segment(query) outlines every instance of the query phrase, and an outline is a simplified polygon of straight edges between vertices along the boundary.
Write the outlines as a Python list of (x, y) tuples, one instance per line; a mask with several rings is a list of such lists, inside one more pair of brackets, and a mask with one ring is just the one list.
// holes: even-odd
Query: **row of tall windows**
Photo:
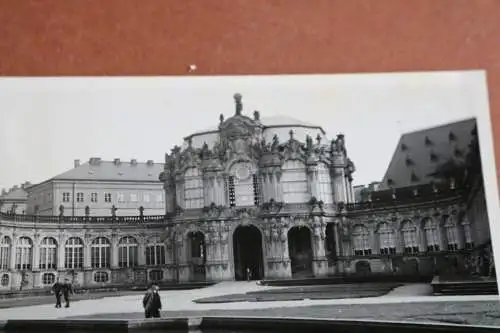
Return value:
[[(262, 201), (262, 179), (258, 174), (248, 175), (248, 177), (239, 177), (236, 170), (235, 174), (229, 175), (225, 181), (224, 188), (227, 195), (227, 199), (230, 207), (241, 206), (258, 206)], [(301, 203), (306, 202), (311, 198), (311, 193), (305, 164), (297, 160), (288, 160), (282, 167), (282, 174), (280, 180), (283, 193), (283, 201), (287, 203)], [(184, 209), (199, 209), (204, 207), (204, 185), (202, 173), (199, 168), (194, 167), (186, 170), (184, 175), (183, 198), (179, 203), (184, 205)], [(327, 204), (333, 202), (331, 178), (329, 169), (324, 163), (318, 165), (316, 176), (317, 198)], [(242, 164), (244, 169), (249, 167)], [(239, 165), (234, 168), (237, 170)]]
[[(140, 194), (136, 193), (130, 193), (126, 194), (121, 192), (115, 194), (117, 202), (140, 202), (138, 201), (146, 202), (150, 202), (154, 200), (157, 202), (163, 202), (163, 193), (155, 193), (157, 194), (145, 193)], [(99, 203), (99, 193), (93, 191), (86, 199), (85, 192), (75, 192), (75, 199), (77, 203), (89, 202), (94, 203)], [(108, 192), (104, 192), (102, 197), (105, 203), (111, 203), (113, 200), (113, 194)], [(62, 201), (66, 203), (71, 202), (71, 192), (62, 192)]]
[[(428, 219), (424, 222), (423, 229), (423, 234), (427, 252), (441, 251), (441, 237), (445, 237), (447, 247), (446, 251), (457, 251), (459, 247), (460, 231), (463, 230), (464, 248), (470, 249), (474, 246), (470, 224), (463, 224), (461, 229), (454, 223), (446, 223), (441, 231), (437, 221)], [(401, 227), (401, 239), (404, 253), (409, 254), (420, 253), (420, 243), (416, 225), (411, 221), (404, 221)], [(380, 223), (376, 231), (376, 239), (378, 242), (380, 254), (396, 254), (396, 242), (395, 233), (388, 223)], [(358, 225), (353, 230), (352, 235), (354, 255), (372, 255), (372, 237), (368, 229), (364, 226)]]
[[(80, 269), (84, 267), (84, 243), (80, 238), (76, 237), (69, 238), (64, 246), (64, 268), (69, 269)], [(111, 266), (111, 243), (106, 237), (97, 237), (91, 244), (91, 267), (96, 268), (107, 268)], [(118, 245), (118, 263), (119, 267), (133, 267), (138, 265), (138, 256), (139, 250), (138, 243), (134, 237), (128, 236), (121, 239)], [(38, 268), (43, 269), (56, 269), (58, 266), (58, 246), (56, 240), (50, 236), (41, 240), (39, 251)], [(28, 270), (32, 269), (33, 261), (33, 243), (31, 239), (27, 237), (20, 237), (14, 249), (15, 261), (15, 269), (22, 270)], [(146, 265), (150, 266), (163, 265), (166, 263), (166, 252), (165, 245), (159, 242), (157, 243), (148, 245), (145, 250)], [(0, 270), (8, 270), (10, 267), (10, 260), (12, 253), (12, 243), (10, 237), (4, 236), (0, 242)]]

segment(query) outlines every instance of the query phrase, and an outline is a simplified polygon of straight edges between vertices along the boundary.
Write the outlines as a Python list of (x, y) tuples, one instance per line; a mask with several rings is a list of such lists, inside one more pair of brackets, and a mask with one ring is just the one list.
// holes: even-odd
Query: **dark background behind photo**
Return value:
[[(43, 0), (0, 0), (0, 75), (8, 76), (193, 75), (333, 73), (378, 72), (433, 70), (487, 69), (494, 137), (495, 142), (500, 141), (500, 19), (500, 0), (426, 0), (412, 1), (390, 0), (216, 0), (212, 1), (190, 0), (95, 0), (77, 1)], [(496, 165), (500, 165), (500, 144), (495, 144)], [(188, 73), (189, 64), (196, 64), (197, 70), (193, 73)]]

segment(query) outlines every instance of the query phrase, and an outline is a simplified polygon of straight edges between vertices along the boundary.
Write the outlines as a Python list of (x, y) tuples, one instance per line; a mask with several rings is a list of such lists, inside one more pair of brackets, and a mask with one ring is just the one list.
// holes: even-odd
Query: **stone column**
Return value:
[(219, 245), (220, 243), (221, 267), (221, 280), (233, 280), (233, 274), (231, 269), (229, 253), (229, 248), (230, 244), (229, 239), (229, 235), (230, 229), (227, 221), (222, 221), (220, 229), (220, 240)]
[(262, 198), (263, 202), (269, 202), (271, 197), (270, 195), (269, 186), (269, 177), (267, 173), (268, 172), (263, 171), (262, 173), (261, 171), (262, 187)]
[(353, 187), (352, 182), (352, 178), (348, 177), (348, 184), (347, 182), (348, 188), (348, 202), (354, 202), (355, 200)]
[(419, 246), (420, 252), (426, 252), (427, 250), (427, 244), (426, 240), (425, 229), (421, 228), (417, 220), (417, 223), (415, 223), (417, 226), (417, 237), (419, 242)]
[(376, 226), (371, 226), (369, 229), (370, 238), (371, 244), (372, 254), (379, 254), (380, 252), (380, 243), (378, 239), (377, 238), (377, 234), (375, 231)]
[(346, 202), (348, 202), (348, 203), (352, 201), (351, 198), (351, 193), (350, 182), (348, 177), (346, 174), (345, 179), (346, 197)]
[[(398, 227), (395, 231), (394, 233), (395, 237), (396, 249), (396, 253), (400, 254), (404, 253), (405, 244), (404, 243), (404, 236), (402, 231)], [(418, 234), (417, 232), (417, 236), (418, 238)]]
[(281, 176), (281, 171), (279, 170), (274, 170), (272, 174), (272, 182), (274, 186), (273, 187), (274, 191), (275, 201), (279, 202), (283, 201), (282, 189), (280, 180)]
[(224, 187), (224, 179), (223, 175), (220, 172), (216, 174), (214, 185), (215, 189), (214, 189), (216, 201), (216, 204), (219, 205), (225, 206), (226, 204), (226, 193)]
[(204, 172), (203, 175), (203, 191), (204, 205), (205, 207), (210, 205), (211, 201), (210, 194), (210, 185), (209, 178), (208, 174)]
[(284, 279), (292, 277), (291, 266), (291, 262), (289, 257), (288, 244), (287, 229), (278, 222), (274, 228), (269, 228), (266, 239), (270, 250), (267, 256), (267, 262), (268, 268), (266, 271), (266, 277), (271, 278), (280, 278)]
[(314, 217), (313, 228), (313, 270), (315, 277), (327, 276), (328, 272), (328, 260), (325, 254), (325, 224), (322, 222), (320, 217)]
[(138, 266), (145, 266), (146, 264), (146, 254), (145, 256), (146, 248), (145, 239), (143, 239), (139, 242), (138, 247)]
[(183, 208), (185, 207), (184, 200), (184, 188), (183, 183), (181, 180), (177, 180), (176, 183), (175, 187), (176, 193), (176, 205), (178, 205)]
[(339, 229), (339, 225), (338, 223), (334, 223), (334, 236), (335, 248), (336, 256), (342, 256), (341, 251), (340, 244), (341, 246), (340, 240)]
[(39, 235), (35, 235), (33, 241), (33, 248), (32, 255), (33, 253), (32, 262), (32, 269), (33, 271), (37, 271), (39, 270), (40, 256), (40, 239)]
[(14, 234), (12, 238), (12, 243), (10, 249), (9, 268), (11, 271), (15, 271), (16, 269), (15, 264), (16, 266), (16, 256), (17, 248), (16, 246), (17, 242), (17, 238)]
[(187, 262), (186, 253), (187, 240), (182, 230), (178, 230), (176, 234), (177, 258), (178, 265), (179, 271), (179, 282), (188, 282), (190, 277), (190, 264)]
[(65, 264), (65, 239), (61, 238), (60, 239), (57, 249), (57, 270), (59, 271), (63, 271), (66, 269)]
[[(447, 244), (448, 244), (446, 231), (446, 227), (440, 222), (439, 221), (437, 225), (438, 239), (439, 243), (438, 244), (440, 248), (441, 251), (446, 250), (447, 250)], [(442, 217), (440, 217), (440, 221), (442, 221)]]
[(92, 265), (91, 258), (91, 243), (85, 243), (84, 246), (83, 250), (84, 252), (84, 261), (83, 263), (84, 269), (91, 269)]
[(311, 197), (315, 197), (319, 200), (320, 200), (317, 186), (317, 173), (316, 166), (309, 166), (307, 169), (309, 177), (308, 176), (309, 180), (310, 191)]
[(335, 167), (333, 170), (332, 175), (332, 186), (333, 190), (334, 202), (338, 203), (339, 202), (346, 202), (345, 192), (344, 185), (343, 169), (339, 167)]
[(111, 269), (118, 269), (119, 267), (119, 249), (118, 245), (119, 239), (118, 235), (114, 234), (113, 234), (111, 238)]

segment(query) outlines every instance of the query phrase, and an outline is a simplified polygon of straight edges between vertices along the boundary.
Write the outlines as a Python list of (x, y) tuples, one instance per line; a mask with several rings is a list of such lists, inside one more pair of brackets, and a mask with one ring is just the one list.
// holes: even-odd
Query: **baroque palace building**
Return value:
[(247, 278), (248, 271), (255, 280), (354, 274), (422, 275), (429, 276), (452, 271), (459, 276), (492, 275), (490, 235), (475, 120), (471, 119), (402, 135), (382, 182), (355, 191), (353, 186), (354, 164), (347, 153), (345, 137), (341, 135), (330, 141), (321, 127), (285, 117), (261, 118), (258, 110), (250, 117), (244, 115), (241, 95), (235, 94), (235, 114), (227, 119), (221, 114), (218, 126), (185, 137), (183, 147), (176, 146), (167, 155), (158, 178), (165, 192), (162, 214), (118, 214), (115, 206), (106, 214), (72, 214), (63, 203), (57, 207), (58, 214), (41, 214), (39, 210), (24, 214), (2, 213), (0, 231), (0, 285), (1, 289), (40, 288), (51, 286), (57, 276), (70, 276), (78, 286), (99, 286), (113, 284), (141, 284), (149, 281), (172, 282), (237, 280)]

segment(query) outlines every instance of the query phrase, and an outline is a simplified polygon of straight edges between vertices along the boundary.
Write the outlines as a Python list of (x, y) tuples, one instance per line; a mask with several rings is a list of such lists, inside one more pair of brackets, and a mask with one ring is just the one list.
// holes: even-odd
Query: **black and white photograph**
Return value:
[(500, 325), (495, 260), (500, 260), (499, 200), (485, 71), (460, 71), (317, 75), (166, 77), (33, 77), (0, 79), (0, 154), (2, 158), (0, 182), (0, 319), (129, 319), (216, 316), (255, 316), (366, 319), (442, 323)]

